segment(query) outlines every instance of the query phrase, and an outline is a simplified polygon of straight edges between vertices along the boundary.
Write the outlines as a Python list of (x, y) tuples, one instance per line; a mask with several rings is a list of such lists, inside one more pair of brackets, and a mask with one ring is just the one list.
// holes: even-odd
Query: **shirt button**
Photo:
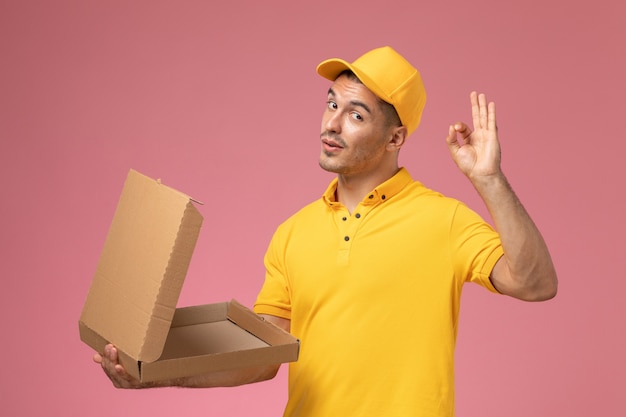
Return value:
[(385, 197), (387, 196), (383, 195), (381, 196), (382, 200), (385, 200), (387, 198)]
[(350, 240), (349, 236), (345, 236), (344, 239), (345, 241), (349, 241)]
[(373, 199), (374, 197), (374, 195), (372, 194), (368, 196), (369, 199)]
[(345, 221), (347, 220), (347, 217), (343, 217), (342, 220)]
[(356, 213), (355, 216), (357, 219), (361, 217), (360, 213)]

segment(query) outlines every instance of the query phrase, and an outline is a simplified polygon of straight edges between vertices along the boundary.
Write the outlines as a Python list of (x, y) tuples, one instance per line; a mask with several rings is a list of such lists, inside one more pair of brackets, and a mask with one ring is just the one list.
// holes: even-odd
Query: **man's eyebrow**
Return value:
[[(369, 106), (364, 103), (360, 101), (355, 100), (351, 100), (350, 103), (353, 106), (361, 107), (362, 108), (366, 111), (371, 114), (372, 112)], [(331, 86), (328, 91), (328, 96), (333, 97), (337, 96)]]

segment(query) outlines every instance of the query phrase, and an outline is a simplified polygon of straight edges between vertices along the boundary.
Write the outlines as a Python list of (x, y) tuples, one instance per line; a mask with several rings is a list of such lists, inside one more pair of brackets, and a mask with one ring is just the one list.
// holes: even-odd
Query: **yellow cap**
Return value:
[(394, 106), (402, 123), (408, 129), (408, 136), (418, 127), (426, 100), (426, 93), (419, 71), (388, 45), (380, 48), (374, 49), (364, 54), (352, 63), (336, 58), (325, 60), (317, 66), (317, 73), (323, 77), (333, 81), (345, 70), (350, 70), (360, 79), (363, 84), (382, 100)]

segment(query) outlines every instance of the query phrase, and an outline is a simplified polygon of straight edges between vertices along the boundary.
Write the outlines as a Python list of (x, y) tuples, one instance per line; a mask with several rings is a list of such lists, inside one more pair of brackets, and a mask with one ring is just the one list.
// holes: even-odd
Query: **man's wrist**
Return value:
[(496, 190), (504, 188), (507, 189), (511, 189), (507, 179), (502, 171), (499, 171), (493, 174), (474, 176), (469, 178), (471, 182), (478, 192), (482, 195), (485, 193), (490, 193)]

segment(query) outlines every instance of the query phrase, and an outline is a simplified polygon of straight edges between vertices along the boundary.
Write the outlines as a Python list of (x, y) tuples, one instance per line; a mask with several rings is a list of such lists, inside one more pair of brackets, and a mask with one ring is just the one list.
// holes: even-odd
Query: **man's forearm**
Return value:
[(504, 263), (500, 262), (492, 275), (492, 279), (497, 289), (506, 294), (526, 300), (543, 300), (551, 298), (557, 293), (557, 276), (547, 246), (541, 234), (520, 201), (515, 194), (504, 175), (500, 174), (484, 178), (472, 179), (473, 184), (485, 203), (493, 219), (496, 229), (500, 235), (504, 251)]

